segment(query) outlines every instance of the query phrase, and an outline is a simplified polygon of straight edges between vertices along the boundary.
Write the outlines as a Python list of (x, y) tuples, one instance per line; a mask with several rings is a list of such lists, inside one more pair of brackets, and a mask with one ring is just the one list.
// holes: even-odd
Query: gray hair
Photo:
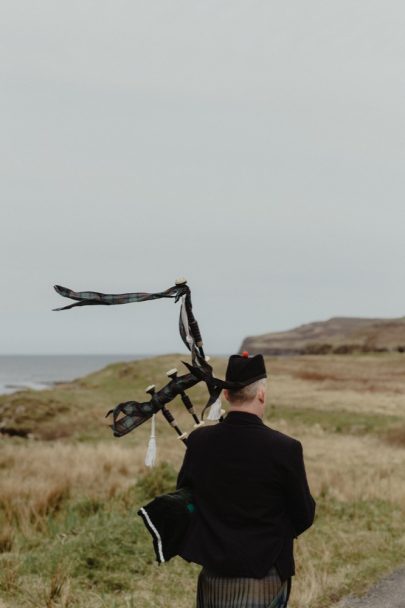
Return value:
[(266, 388), (267, 384), (267, 379), (263, 378), (244, 387), (240, 389), (236, 390), (228, 390), (229, 401), (231, 404), (244, 402), (247, 401), (252, 401), (255, 397), (260, 387)]

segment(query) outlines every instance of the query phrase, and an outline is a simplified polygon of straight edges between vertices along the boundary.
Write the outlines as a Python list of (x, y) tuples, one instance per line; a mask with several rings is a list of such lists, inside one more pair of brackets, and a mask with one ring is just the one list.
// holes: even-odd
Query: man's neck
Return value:
[(263, 415), (260, 408), (255, 404), (250, 405), (232, 406), (228, 409), (228, 413), (233, 412), (243, 412), (253, 414), (261, 418), (262, 420), (263, 416)]

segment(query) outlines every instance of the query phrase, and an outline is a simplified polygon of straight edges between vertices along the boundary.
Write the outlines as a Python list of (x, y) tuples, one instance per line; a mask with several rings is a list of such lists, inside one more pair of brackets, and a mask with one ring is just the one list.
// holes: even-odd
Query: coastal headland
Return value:
[(244, 339), (240, 350), (250, 350), (269, 355), (326, 354), (378, 353), (389, 352), (396, 352), (405, 353), (405, 317), (388, 319), (374, 318), (344, 317), (334, 317), (328, 320), (308, 323), (289, 330), (269, 333), (257, 336), (250, 336)]

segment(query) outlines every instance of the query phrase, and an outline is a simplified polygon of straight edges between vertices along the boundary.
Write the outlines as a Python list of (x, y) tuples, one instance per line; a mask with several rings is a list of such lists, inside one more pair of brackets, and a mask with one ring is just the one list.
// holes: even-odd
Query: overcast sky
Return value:
[(63, 0), (3, 0), (0, 24), (1, 95), (0, 100), (1, 239), (0, 353), (157, 353), (182, 351), (177, 325), (178, 307), (168, 300), (113, 307), (91, 307), (51, 313), (52, 308), (67, 303), (51, 289), (56, 283), (80, 290), (111, 292), (162, 291), (181, 274), (188, 278), (207, 353), (234, 353), (246, 335), (265, 333), (335, 316), (401, 316), (405, 314), (405, 180), (404, 176), (405, 114), (405, 4), (399, 0), (216, 1)]

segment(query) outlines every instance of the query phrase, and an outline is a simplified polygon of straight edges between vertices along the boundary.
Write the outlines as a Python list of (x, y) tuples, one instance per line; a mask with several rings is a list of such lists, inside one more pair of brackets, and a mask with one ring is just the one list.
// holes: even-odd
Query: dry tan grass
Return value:
[(386, 441), (394, 446), (403, 447), (405, 448), (405, 425), (404, 427), (388, 430), (385, 436)]
[[(269, 360), (269, 403), (277, 403), (278, 417), (273, 421), (270, 407), (266, 421), (269, 425), (302, 441), (310, 487), (320, 504), (336, 501), (354, 510), (358, 528), (338, 522), (328, 529), (329, 514), (318, 510), (315, 525), (296, 542), (297, 577), (294, 582), (290, 608), (327, 608), (320, 598), (328, 592), (338, 597), (353, 572), (368, 581), (371, 575), (361, 568), (365, 553), (384, 567), (382, 558), (389, 547), (386, 532), (374, 525), (368, 528), (367, 514), (362, 517), (360, 502), (382, 501), (394, 506), (392, 525), (401, 528), (397, 518), (404, 516), (405, 496), (405, 453), (402, 428), (389, 430), (387, 436), (355, 435), (328, 432), (319, 424), (280, 418), (283, 406), (298, 409), (305, 407), (321, 410), (393, 414), (405, 419), (405, 401), (404, 358), (363, 357), (305, 357)], [(100, 608), (109, 605), (94, 591), (83, 591), (61, 571), (56, 570), (52, 580), (18, 577), (18, 555), (8, 552), (13, 545), (17, 529), (27, 536), (42, 529), (47, 518), (56, 514), (65, 502), (83, 498), (105, 501), (131, 486), (145, 469), (143, 463), (150, 426), (139, 427), (136, 432), (120, 440), (111, 440), (109, 429), (102, 429), (102, 416), (93, 423), (100, 426), (102, 439), (89, 442), (0, 440), (0, 515), (1, 519), (0, 544), (5, 590), (11, 598), (17, 585), (28, 597), (34, 588), (40, 606)], [(181, 581), (184, 565), (181, 560), (174, 560), (162, 568), (155, 568), (153, 578), (139, 581), (136, 596), (122, 593), (116, 606), (147, 608), (172, 605), (168, 597), (157, 598), (156, 589), (165, 587), (169, 581)], [(184, 454), (184, 446), (176, 440), (173, 432), (163, 420), (158, 420), (158, 462), (168, 461), (178, 469)], [(188, 574), (189, 591), (176, 602), (176, 608), (188, 608), (196, 590)], [(189, 431), (192, 427), (188, 413), (176, 405), (174, 409), (181, 428)], [(405, 534), (398, 542), (405, 550)], [(21, 608), (16, 603), (6, 608)], [(359, 545), (364, 552), (358, 557)]]
[[(0, 463), (8, 462), (7, 473), (1, 468), (0, 483), (2, 490), (1, 502), (12, 523), (17, 517), (26, 534), (45, 516), (58, 508), (59, 501), (68, 495), (104, 499), (134, 483), (138, 475), (144, 470), (143, 462), (145, 443), (133, 447), (127, 447), (124, 443), (116, 444), (77, 445), (40, 443), (20, 445), (2, 445)], [(303, 444), (310, 486), (315, 496), (326, 494), (332, 498), (349, 503), (361, 500), (382, 499), (400, 505), (405, 503), (405, 450), (392, 447), (373, 437), (354, 437), (327, 433), (320, 428), (294, 427), (283, 421), (277, 428), (282, 431), (299, 437)], [(291, 608), (310, 608), (323, 593), (334, 590), (338, 593), (352, 565), (344, 562), (337, 572), (328, 567), (334, 558), (335, 549), (329, 538), (315, 537), (316, 522), (314, 528), (296, 541), (297, 565), (297, 576), (294, 581)], [(44, 606), (68, 606), (71, 582), (58, 573), (53, 582), (37, 581), (37, 594), (43, 598)], [(358, 530), (354, 538), (343, 529), (337, 529), (335, 541), (345, 544), (347, 554), (360, 542), (370, 547), (370, 552), (382, 550), (383, 537), (374, 536), (365, 530)], [(183, 453), (182, 446), (174, 442), (171, 435), (164, 434), (159, 447), (159, 459), (180, 463)], [(144, 597), (145, 604), (134, 604), (147, 607), (152, 587), (157, 585), (161, 579), (163, 588), (169, 570), (158, 569), (152, 580), (144, 580), (137, 591), (137, 601)], [(10, 566), (7, 584), (10, 590), (16, 580), (16, 569)], [(95, 594), (86, 606), (104, 606)], [(174, 570), (182, 567), (180, 561), (169, 565)], [(194, 589), (190, 589), (189, 597), (193, 597)], [(314, 549), (318, 557), (314, 561)], [(319, 560), (324, 565), (320, 569)]]
[(27, 532), (33, 523), (38, 525), (44, 517), (58, 510), (62, 502), (70, 496), (86, 496), (90, 498), (107, 498), (124, 489), (133, 482), (137, 468), (131, 450), (119, 445), (84, 445), (30, 443), (19, 445), (3, 445), (0, 451), (0, 506), (9, 524), (16, 524)]
[(286, 358), (267, 358), (267, 366), (270, 377), (269, 392), (271, 401), (280, 406), (311, 407), (326, 410), (338, 409), (348, 411), (374, 413), (386, 415), (396, 415), (405, 417), (405, 357), (401, 355), (364, 355), (355, 357), (337, 356), (306, 356)]
[(309, 481), (315, 494), (318, 495), (327, 491), (329, 495), (340, 501), (351, 502), (361, 500), (383, 499), (391, 502), (405, 505), (405, 450), (388, 446), (377, 439), (368, 436), (358, 437), (333, 435), (320, 431), (318, 436), (302, 433), (301, 438), (305, 450)]
[[(136, 437), (112, 441), (108, 440), (104, 442), (74, 444), (57, 441), (52, 442), (32, 441), (15, 443), (11, 440), (3, 439), (0, 448), (0, 514), (2, 521), (0, 536), (0, 550), (7, 550), (12, 546), (16, 526), (27, 536), (45, 526), (47, 517), (57, 512), (68, 498), (75, 499), (85, 499), (105, 501), (135, 484), (139, 474), (145, 472), (144, 459), (150, 428), (145, 426)], [(158, 456), (160, 462), (167, 461), (179, 468), (184, 454), (184, 446), (173, 438), (173, 433), (165, 421), (163, 426), (157, 425), (159, 439), (158, 444)], [(188, 422), (188, 414), (181, 412), (177, 419), (184, 425)]]
[[(278, 425), (279, 430), (296, 436), (302, 441), (310, 487), (315, 497), (325, 496), (347, 504), (377, 500), (390, 502), (396, 509), (395, 519), (391, 522), (400, 529), (405, 516), (405, 450), (400, 447), (391, 446), (375, 437), (367, 436), (359, 437), (328, 433), (319, 427), (293, 426), (285, 420)], [(319, 605), (319, 598), (325, 595), (341, 597), (341, 592), (353, 570), (352, 556), (357, 555), (359, 546), (377, 563), (389, 548), (384, 530), (371, 532), (368, 528), (367, 514), (358, 513), (360, 527), (348, 530), (343, 526), (331, 529), (328, 535), (317, 532), (317, 520), (312, 528), (295, 542), (297, 569), (290, 604), (292, 608), (309, 608), (314, 605)], [(346, 556), (336, 569), (336, 555), (341, 552)], [(397, 540), (404, 548), (405, 562), (405, 530), (402, 526), (403, 534)], [(319, 511), (319, 503), (316, 517), (325, 520), (328, 516)]]
[[(0, 501), (7, 514), (31, 509), (34, 514), (42, 515), (56, 510), (60, 501), (67, 496), (82, 496), (84, 491), (89, 498), (105, 499), (135, 483), (137, 477), (145, 468), (143, 464), (146, 442), (141, 441), (136, 447), (127, 447), (124, 443), (118, 444), (107, 443), (74, 445), (58, 443), (51, 444), (39, 442), (34, 444), (4, 445), (0, 451), (0, 477), (1, 491)], [(328, 433), (319, 427), (293, 426), (290, 422), (282, 421), (277, 424), (278, 430), (298, 437), (303, 443), (310, 484), (317, 495), (326, 489), (339, 500), (351, 501), (359, 499), (380, 498), (405, 503), (405, 450), (390, 446), (374, 437), (366, 436), (359, 437)], [(184, 453), (183, 446), (165, 434), (159, 442), (159, 459), (179, 465)], [(8, 462), (7, 469), (1, 466), (4, 462)]]
[(318, 424), (310, 427), (303, 424), (294, 424), (290, 421), (278, 420), (276, 426), (269, 417), (266, 421), (269, 426), (299, 439), (303, 445), (308, 478), (314, 494), (319, 495), (327, 491), (329, 495), (341, 501), (365, 500), (378, 498), (405, 505), (405, 450), (394, 444), (390, 445), (375, 437), (367, 435), (356, 436), (326, 432)]

